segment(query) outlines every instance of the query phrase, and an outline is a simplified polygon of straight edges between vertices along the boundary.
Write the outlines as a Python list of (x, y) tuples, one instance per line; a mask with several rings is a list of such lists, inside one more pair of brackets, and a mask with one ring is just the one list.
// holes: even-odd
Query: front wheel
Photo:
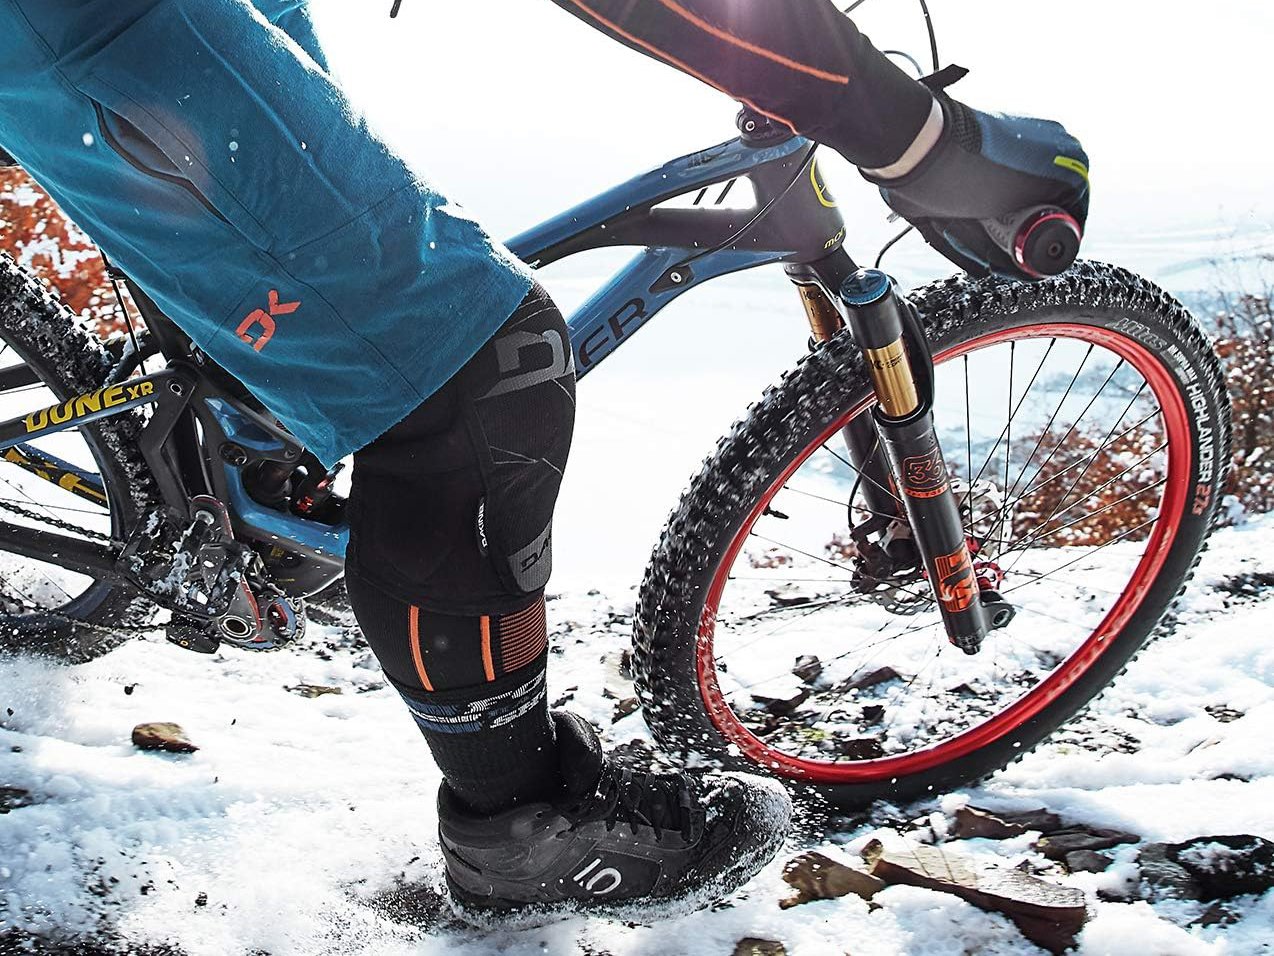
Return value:
[(1116, 267), (1084, 262), (1065, 275), (1031, 285), (952, 279), (913, 294), (935, 354), (935, 416), (980, 577), (1014, 607), (1015, 617), (970, 658), (948, 645), (929, 585), (892, 507), (893, 487), (873, 466), (858, 472), (846, 450), (844, 430), (870, 412), (875, 400), (859, 352), (845, 332), (814, 351), (722, 441), (672, 515), (644, 580), (637, 614), (634, 669), (647, 720), (663, 747), (692, 761), (762, 772), (816, 787), (841, 806), (920, 797), (974, 781), (1027, 752), (1099, 694), (1151, 636), (1192, 572), (1215, 515), (1229, 457), (1229, 412), (1221, 369), (1204, 333), (1182, 305), (1148, 282)]

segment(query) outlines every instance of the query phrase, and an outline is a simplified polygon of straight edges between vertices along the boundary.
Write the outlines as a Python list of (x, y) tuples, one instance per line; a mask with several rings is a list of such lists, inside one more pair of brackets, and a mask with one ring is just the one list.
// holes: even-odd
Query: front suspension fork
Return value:
[(878, 514), (896, 514), (901, 503), (952, 644), (970, 654), (977, 653), (993, 625), (980, 592), (959, 509), (934, 426), (932, 364), (923, 335), (904, 301), (887, 275), (874, 270), (858, 270), (843, 278), (836, 287), (837, 303), (823, 292), (824, 282), (797, 282), (816, 342), (827, 340), (846, 323), (863, 354), (878, 402), (870, 418), (861, 415), (843, 431), (854, 467), (861, 470), (861, 489), (867, 508)]

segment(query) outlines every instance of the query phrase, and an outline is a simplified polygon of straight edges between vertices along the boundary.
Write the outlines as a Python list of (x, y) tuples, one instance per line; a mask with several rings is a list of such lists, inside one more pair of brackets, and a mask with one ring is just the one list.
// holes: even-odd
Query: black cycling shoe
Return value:
[(553, 714), (565, 784), (560, 798), (552, 803), (529, 804), (495, 816), (475, 815), (465, 809), (444, 782), (439, 793), (439, 830), (448, 886), (460, 915), (479, 919), (517, 911), (539, 918), (580, 912), (645, 920), (665, 914), (695, 909), (731, 893), (758, 872), (780, 849), (790, 821), (791, 802), (779, 783), (741, 774), (640, 773), (617, 767), (603, 752), (591, 725), (573, 714)]

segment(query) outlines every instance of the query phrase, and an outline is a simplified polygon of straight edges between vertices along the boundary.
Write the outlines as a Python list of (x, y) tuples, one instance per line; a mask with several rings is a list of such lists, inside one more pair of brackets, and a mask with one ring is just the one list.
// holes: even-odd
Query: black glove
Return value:
[(888, 206), (914, 225), (932, 246), (966, 271), (979, 276), (995, 273), (1017, 278), (1038, 278), (1043, 270), (1031, 270), (1010, 251), (1013, 237), (1004, 235), (1029, 228), (1021, 223), (1023, 213), (1043, 207), (1059, 208), (1074, 220), (1078, 234), (1067, 225), (1062, 235), (1063, 244), (1070, 243), (1069, 259), (1073, 259), (1087, 218), (1089, 202), (1088, 156), (1078, 141), (1057, 122), (976, 111), (940, 92), (936, 93), (944, 111), (944, 129), (936, 145), (914, 170), (899, 179), (885, 180), (862, 174), (879, 187)]

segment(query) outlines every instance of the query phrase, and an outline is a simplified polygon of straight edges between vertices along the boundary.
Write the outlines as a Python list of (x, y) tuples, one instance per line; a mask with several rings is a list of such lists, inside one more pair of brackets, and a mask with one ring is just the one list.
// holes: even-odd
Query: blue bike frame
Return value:
[[(509, 241), (509, 248), (535, 268), (587, 250), (622, 246), (639, 247), (637, 255), (568, 319), (578, 376), (587, 375), (679, 295), (713, 278), (767, 264), (784, 262), (794, 276), (805, 267), (839, 253), (842, 271), (853, 266), (841, 251), (846, 226), (817, 169), (814, 143), (761, 124), (758, 136), (744, 136), (672, 161), (604, 193)], [(201, 385), (199, 371), (174, 362), (168, 370), (126, 383), (128, 400), (104, 406), (105, 390), (49, 409), (37, 432), (43, 436), (146, 404), (158, 403), (154, 417), (169, 423), (144, 450), (155, 465), (178, 414), (194, 404), (207, 432), (211, 423), (223, 434), (211, 436), (222, 446), (243, 449), (253, 458), (296, 463), (304, 452), (286, 432), (218, 389)], [(348, 525), (323, 523), (261, 505), (246, 492), (243, 463), (213, 458), (212, 491), (228, 505), (238, 535), (295, 549), (303, 556), (329, 564), (337, 576), (348, 541)], [(45, 532), (33, 544), (31, 529), (19, 529), (17, 553), (78, 555), (81, 568), (105, 569), (108, 558), (83, 542)], [(73, 473), (73, 466), (36, 453), (26, 443), (33, 435), (29, 416), (0, 424), (0, 451), (16, 447), (39, 467)], [(728, 208), (722, 202), (744, 176), (750, 181), (757, 202), (749, 209)], [(179, 497), (175, 486), (159, 481), (167, 499)], [(78, 475), (91, 494), (91, 478)]]
[[(710, 279), (772, 263), (804, 260), (813, 241), (817, 259), (841, 244), (845, 226), (819, 176), (811, 142), (794, 137), (773, 146), (753, 147), (738, 139), (671, 161), (510, 240), (511, 251), (536, 268), (590, 249), (638, 244), (644, 247), (621, 271), (568, 318), (579, 377), (586, 375), (677, 297)], [(738, 178), (752, 174), (759, 210), (722, 210), (703, 202), (713, 186), (720, 186), (722, 198)], [(684, 209), (659, 209), (662, 202), (697, 191), (696, 204)], [(795, 205), (804, 206), (798, 228), (774, 229), (776, 222), (789, 222)]]

